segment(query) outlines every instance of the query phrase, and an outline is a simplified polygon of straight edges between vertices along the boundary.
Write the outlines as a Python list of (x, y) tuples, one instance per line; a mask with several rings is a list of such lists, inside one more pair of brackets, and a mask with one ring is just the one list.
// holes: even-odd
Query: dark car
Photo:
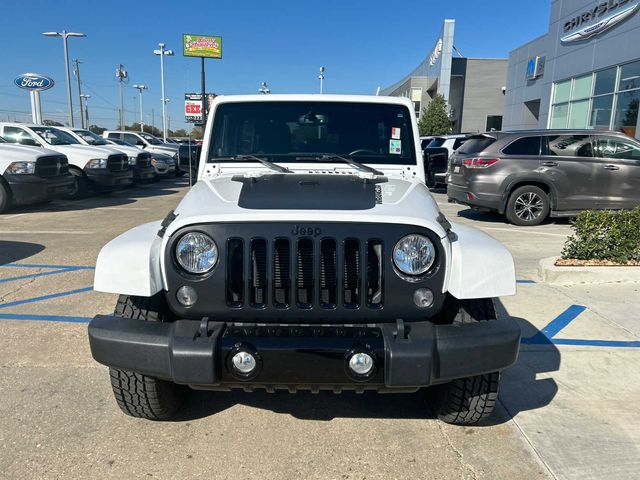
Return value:
[(454, 153), (449, 162), (447, 190), (449, 201), (504, 214), (511, 223), (525, 226), (538, 225), (548, 217), (573, 216), (582, 210), (626, 209), (640, 205), (640, 142), (623, 134), (615, 132), (586, 130), (534, 130), (513, 132), (492, 132), (473, 136)]

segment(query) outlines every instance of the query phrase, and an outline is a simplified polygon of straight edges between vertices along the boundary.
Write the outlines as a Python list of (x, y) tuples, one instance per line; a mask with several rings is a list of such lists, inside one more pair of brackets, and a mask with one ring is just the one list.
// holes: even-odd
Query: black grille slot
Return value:
[(381, 308), (383, 303), (383, 276), (382, 243), (378, 240), (370, 240), (367, 245), (367, 256), (366, 273), (367, 277), (366, 292), (366, 297), (367, 306), (374, 308)]
[(344, 275), (343, 279), (344, 299), (344, 306), (350, 308), (355, 308), (359, 306), (360, 300), (360, 260), (359, 241), (356, 239), (347, 239), (344, 243)]
[(299, 239), (297, 248), (296, 267), (297, 280), (296, 285), (296, 302), (299, 308), (310, 309), (313, 305), (313, 286), (314, 282), (313, 275), (313, 241), (310, 239)]
[(123, 154), (116, 154), (108, 156), (107, 163), (108, 170), (114, 172), (126, 171), (129, 168), (127, 155)]
[(230, 239), (227, 244), (227, 269), (226, 296), (227, 304), (232, 307), (241, 307), (244, 299), (244, 242), (240, 239)]
[(273, 260), (274, 258), (273, 269), (273, 303), (276, 308), (286, 308), (290, 306), (291, 282), (291, 262), (290, 243), (288, 239), (276, 239), (274, 243)]
[(251, 264), (251, 273), (250, 282), (251, 280), (250, 302), (252, 306), (260, 308), (265, 306), (267, 302), (267, 291), (268, 287), (267, 274), (267, 248), (265, 239), (256, 239), (251, 242), (251, 250), (250, 254)]
[(36, 160), (35, 175), (41, 177), (51, 177), (60, 175), (64, 175), (68, 173), (68, 162), (66, 157), (62, 156), (49, 156), (45, 157), (41, 157)]
[(151, 165), (151, 158), (150, 154), (146, 152), (142, 152), (137, 155), (136, 162), (136, 166), (141, 168), (145, 168)]
[(335, 308), (336, 304), (337, 282), (337, 260), (336, 241), (332, 239), (323, 239), (320, 245), (320, 304), (322, 308)]

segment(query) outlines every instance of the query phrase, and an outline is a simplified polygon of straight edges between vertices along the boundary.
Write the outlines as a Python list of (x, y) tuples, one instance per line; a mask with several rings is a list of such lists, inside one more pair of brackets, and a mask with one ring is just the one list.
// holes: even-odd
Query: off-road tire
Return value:
[[(116, 401), (123, 412), (133, 417), (151, 420), (163, 420), (170, 419), (181, 407), (187, 397), (187, 388), (177, 384), (131, 371), (114, 368), (110, 368), (111, 385)], [(119, 296), (114, 315), (124, 317), (148, 321), (170, 321), (164, 298), (159, 294), (149, 298), (145, 297)]]
[[(488, 417), (493, 412), (498, 395), (500, 376), (499, 371), (486, 374), (458, 379), (450, 382), (432, 387), (426, 389), (426, 400), (429, 407), (438, 418), (447, 423), (462, 425), (474, 424)], [(496, 318), (495, 307), (491, 299), (462, 300), (459, 312), (453, 323), (471, 323), (479, 321), (489, 321)]]
[(75, 188), (71, 193), (67, 194), (65, 198), (70, 199), (79, 199), (83, 198), (87, 196), (89, 191), (89, 182), (87, 178), (82, 171), (75, 168), (70, 168), (69, 171), (74, 178), (75, 184)]
[[(524, 185), (514, 190), (508, 198), (505, 214), (507, 219), (513, 224), (520, 226), (533, 226), (541, 224), (549, 215), (550, 207), (549, 197), (545, 191), (534, 185)], [(540, 206), (535, 209), (535, 217), (528, 219), (523, 217), (522, 212), (519, 216), (518, 209), (523, 207), (516, 202), (528, 196), (535, 200), (535, 204)]]
[(0, 178), (0, 213), (4, 213), (10, 208), (11, 204), (11, 192), (8, 187)]

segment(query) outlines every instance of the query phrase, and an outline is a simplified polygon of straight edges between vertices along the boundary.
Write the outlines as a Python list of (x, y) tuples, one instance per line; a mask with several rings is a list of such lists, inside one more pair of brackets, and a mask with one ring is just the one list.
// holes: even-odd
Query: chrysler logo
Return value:
[(597, 5), (593, 8), (571, 19), (564, 24), (564, 31), (569, 32), (575, 28), (580, 26), (593, 20), (597, 20), (596, 22), (585, 26), (572, 33), (569, 33), (561, 38), (561, 43), (569, 43), (586, 40), (601, 34), (635, 14), (640, 8), (640, 0), (610, 0), (607, 2), (603, 2)]

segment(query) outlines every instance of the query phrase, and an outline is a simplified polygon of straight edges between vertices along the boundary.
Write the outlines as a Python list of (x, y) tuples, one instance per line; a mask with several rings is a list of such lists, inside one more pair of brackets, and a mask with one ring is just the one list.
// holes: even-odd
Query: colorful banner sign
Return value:
[(222, 37), (218, 36), (207, 36), (201, 35), (183, 34), (183, 55), (189, 57), (201, 57), (222, 59)]

